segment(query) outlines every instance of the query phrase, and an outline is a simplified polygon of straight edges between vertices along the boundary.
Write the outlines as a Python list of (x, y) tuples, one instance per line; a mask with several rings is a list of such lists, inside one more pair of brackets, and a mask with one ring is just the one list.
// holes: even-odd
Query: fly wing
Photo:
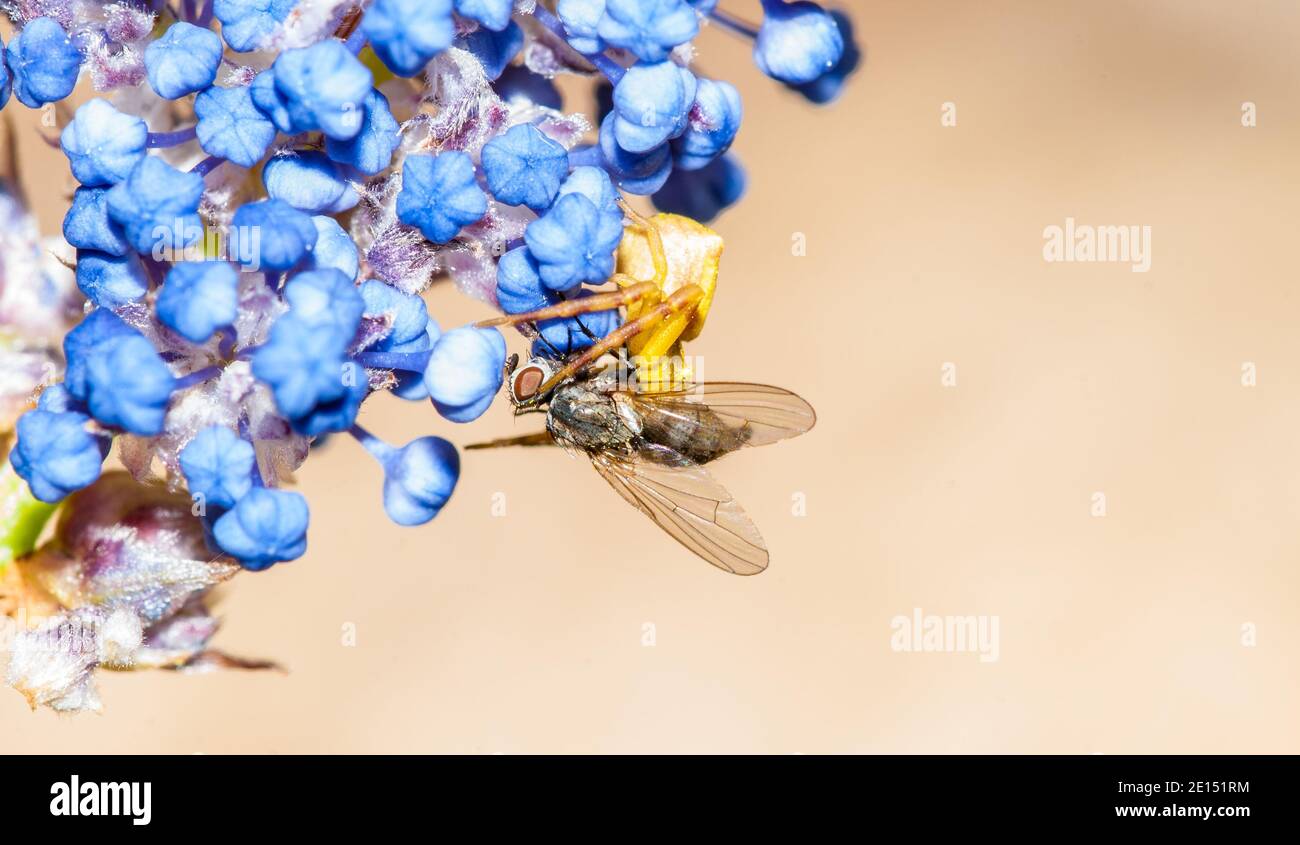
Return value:
[(763, 571), (769, 563), (769, 553), (757, 528), (727, 490), (702, 467), (667, 448), (650, 446), (630, 457), (607, 453), (595, 453), (590, 456), (596, 469), (623, 498), (647, 515), (674, 539), (715, 566), (733, 574), (752, 575)]
[(722, 427), (730, 437), (722, 438), (723, 442), (730, 440), (736, 447), (764, 445), (803, 434), (815, 426), (816, 413), (808, 402), (790, 391), (770, 385), (732, 382), (703, 382), (664, 392), (630, 392), (626, 394), (640, 413), (644, 424), (669, 430), (699, 430), (699, 436), (708, 437), (710, 427)]

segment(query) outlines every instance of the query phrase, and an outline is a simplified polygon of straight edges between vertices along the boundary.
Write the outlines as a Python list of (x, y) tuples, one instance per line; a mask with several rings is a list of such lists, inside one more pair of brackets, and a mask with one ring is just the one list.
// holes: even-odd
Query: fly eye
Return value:
[(545, 375), (542, 369), (534, 365), (527, 365), (516, 374), (512, 383), (512, 390), (517, 401), (524, 401), (533, 398), (544, 381)]

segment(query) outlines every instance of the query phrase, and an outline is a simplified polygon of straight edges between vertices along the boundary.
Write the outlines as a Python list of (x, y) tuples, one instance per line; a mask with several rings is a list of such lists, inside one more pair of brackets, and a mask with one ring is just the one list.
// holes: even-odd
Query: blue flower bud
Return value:
[(581, 193), (570, 193), (561, 197), (548, 212), (528, 225), (525, 231), (525, 240), (530, 251), (538, 263), (541, 279), (551, 290), (565, 290), (583, 282), (602, 283), (612, 274), (614, 267), (614, 251), (621, 239), (623, 231), (621, 213), (600, 209)]
[(131, 253), (121, 256), (87, 250), (79, 250), (77, 255), (76, 272), (76, 284), (81, 291), (94, 305), (114, 310), (126, 304), (140, 299), (148, 291), (148, 281), (139, 257)]
[[(210, 155), (224, 158), (240, 166), (250, 168), (260, 160), (276, 136), (276, 125), (254, 105), (250, 87), (219, 88), (214, 86), (200, 93), (196, 98), (194, 107), (197, 120), (197, 136), (201, 147)], [(257, 80), (265, 76), (270, 77), (264, 72)]]
[(605, 0), (558, 0), (555, 12), (563, 23), (568, 34), (568, 42), (575, 50), (588, 55), (599, 53), (605, 49), (605, 45), (599, 36), (598, 26), (605, 13)]
[(87, 364), (97, 348), (115, 339), (130, 335), (136, 331), (107, 309), (95, 309), (65, 336), (63, 345), (66, 364), (64, 380), (64, 385), (71, 395), (84, 402), (89, 390), (87, 378)]
[(621, 217), (622, 212), (618, 205), (619, 195), (607, 173), (600, 168), (589, 166), (580, 166), (575, 168), (561, 186), (559, 193), (560, 197), (570, 193), (577, 193), (586, 197), (599, 209), (617, 214)]
[(355, 362), (344, 362), (339, 365), (344, 388), (338, 397), (317, 403), (307, 414), (289, 420), (293, 430), (305, 436), (312, 437), (348, 430), (355, 422), (360, 406), (368, 394), (368, 380), (364, 368)]
[(316, 241), (307, 263), (307, 268), (311, 270), (322, 270), (329, 269), (338, 270), (351, 280), (355, 280), (359, 271), (360, 259), (357, 247), (351, 237), (333, 217), (323, 216), (313, 216), (312, 221), (317, 231)]
[(229, 509), (252, 489), (255, 454), (253, 446), (230, 429), (218, 424), (200, 430), (179, 453), (179, 464), (192, 496), (202, 496), (205, 503), (223, 509)]
[(54, 503), (97, 480), (110, 443), (109, 438), (90, 433), (86, 428), (90, 418), (79, 412), (38, 409), (25, 413), (16, 423), (17, 438), (8, 459), (17, 474), (27, 482), (33, 496), (43, 502)]
[(248, 52), (258, 49), (268, 41), (295, 6), (298, 0), (215, 0), (213, 11), (216, 18), (222, 22), (222, 34), (229, 46), (237, 52)]
[(204, 89), (212, 85), (216, 77), (224, 50), (221, 39), (212, 31), (182, 21), (174, 24), (158, 39), (150, 43), (145, 50), (144, 59), (148, 80), (155, 92), (165, 99), (175, 99)]
[(159, 244), (169, 240), (173, 246), (187, 246), (202, 237), (202, 222), (196, 212), (204, 190), (204, 179), (196, 173), (178, 171), (156, 157), (146, 156), (138, 162), (127, 177), (108, 191), (107, 204), (110, 218), (122, 227), (130, 244), (140, 253), (148, 254)]
[(699, 25), (697, 12), (681, 0), (607, 0), (605, 14), (598, 26), (599, 36), (610, 44), (630, 51), (643, 62), (662, 62), (675, 47), (690, 41), (698, 34)]
[(665, 144), (643, 154), (629, 152), (620, 147), (614, 137), (615, 114), (610, 113), (602, 123), (599, 136), (599, 149), (613, 179), (622, 190), (637, 195), (647, 195), (659, 191), (674, 169), (669, 145)]
[(297, 273), (285, 286), (284, 295), (295, 320), (318, 331), (332, 333), (340, 354), (356, 334), (365, 306), (362, 295), (353, 281), (340, 271), (327, 269)]
[[(276, 406), (289, 420), (306, 418), (318, 406), (339, 401), (351, 385), (344, 384), (357, 374), (343, 369), (348, 365), (336, 332), (321, 330), (290, 312), (276, 320), (265, 343), (252, 355), (252, 374), (269, 386), (276, 399)], [(364, 383), (366, 373), (360, 372), (360, 381)]]
[(435, 243), (445, 243), (454, 238), (461, 228), (482, 218), (488, 209), (486, 196), (477, 183), (473, 164), (468, 155), (459, 151), (448, 151), (435, 156), (417, 155), (406, 158), (402, 171), (402, 188), (397, 200), (397, 215), (402, 222), (419, 228), (426, 238)]
[(391, 331), (381, 340), (369, 348), (378, 351), (389, 351), (396, 347), (427, 336), (429, 317), (426, 304), (419, 295), (405, 294), (379, 280), (368, 280), (358, 287), (364, 303), (364, 315), (373, 317), (386, 316), (391, 320)]
[(361, 198), (356, 190), (344, 177), (339, 168), (321, 152), (305, 150), (289, 154), (275, 156), (263, 168), (263, 182), (269, 196), (308, 214), (339, 213), (355, 207)]
[(461, 16), (477, 22), (491, 31), (503, 31), (511, 22), (511, 16), (513, 9), (513, 0), (455, 0), (455, 11)]
[(362, 27), (376, 54), (394, 74), (408, 77), (417, 75), (431, 59), (451, 45), (455, 34), (451, 0), (377, 0), (366, 13)]
[(234, 325), (238, 312), (238, 276), (232, 265), (223, 261), (177, 262), (168, 273), (156, 302), (156, 313), (162, 323), (193, 343), (205, 343), (217, 329)]
[[(537, 326), (540, 336), (546, 343), (535, 342), (534, 350), (558, 350), (565, 354), (587, 348), (617, 328), (621, 321), (618, 308), (586, 313), (578, 317), (556, 318), (540, 321)], [(580, 290), (572, 299), (581, 299), (594, 294), (587, 290)]]
[(13, 80), (4, 57), (5, 48), (2, 40), (0, 40), (0, 111), (7, 104), (12, 92), (12, 84)]
[(731, 147), (740, 126), (743, 112), (740, 93), (730, 83), (701, 78), (686, 132), (672, 143), (676, 167), (689, 171), (703, 168)]
[(289, 111), (287, 99), (280, 93), (276, 86), (273, 68), (260, 72), (248, 86), (250, 98), (256, 109), (280, 131), (291, 134), (302, 131), (294, 125)]
[(555, 294), (542, 282), (537, 261), (533, 257), (526, 246), (520, 246), (506, 253), (498, 262), (496, 291), (498, 303), (506, 314), (519, 314), (549, 306), (557, 300)]
[(450, 498), (459, 477), (460, 465), (458, 453), (451, 443), (440, 437), (427, 436), (416, 439), (393, 453), (384, 463), (385, 479), (383, 489), (383, 500), (386, 513), (397, 525), (412, 526), (426, 523), (434, 518)]
[(73, 92), (79, 74), (82, 56), (58, 22), (50, 17), (38, 17), (28, 22), (12, 40), (6, 51), (7, 64), (12, 76), (13, 92), (22, 103), (30, 108), (38, 108), (47, 103), (61, 101)]
[(552, 81), (521, 66), (507, 66), (497, 81), (495, 87), (498, 96), (506, 103), (514, 103), (522, 101), (546, 108), (550, 108), (558, 111), (562, 109), (563, 103), (560, 93)]
[[(366, 100), (372, 89), (373, 78), (371, 72), (337, 39), (328, 39), (307, 47), (287, 50), (280, 54), (272, 66), (272, 77), (276, 92), (283, 102), (293, 131), (322, 131), (329, 137), (341, 140), (352, 139), (362, 130)], [(260, 104), (255, 95), (254, 102)]]
[(66, 241), (77, 249), (94, 250), (116, 256), (126, 255), (131, 249), (120, 226), (109, 218), (107, 207), (107, 188), (83, 188), (75, 190), (71, 207), (65, 216), (63, 224), (63, 234)]
[(213, 529), (213, 537), (221, 550), (238, 559), (245, 568), (254, 571), (264, 570), (274, 564), (299, 558), (305, 553), (307, 545), (306, 534), (309, 522), (309, 509), (305, 499), (296, 492), (255, 487), (241, 497), (233, 508), (217, 519)]
[(509, 25), (499, 32), (483, 28), (476, 30), (457, 42), (459, 46), (471, 53), (478, 59), (488, 79), (495, 81), (524, 46), (524, 31), (512, 21)]
[(645, 153), (680, 135), (685, 131), (692, 103), (696, 95), (697, 81), (691, 72), (671, 62), (666, 61), (655, 64), (638, 64), (629, 69), (614, 89), (613, 99), (615, 120), (614, 134), (620, 148), (633, 153)]
[(260, 255), (254, 255), (250, 265), (274, 271), (288, 270), (309, 253), (315, 243), (317, 232), (310, 216), (276, 198), (246, 204), (236, 211), (232, 219), (232, 226), (237, 229), (257, 229), (260, 234)]
[(701, 170), (689, 173), (682, 171), (674, 172), (661, 189), (652, 196), (652, 203), (661, 211), (683, 215), (707, 224), (714, 219), (724, 210), (739, 200), (744, 193), (746, 182), (745, 172), (732, 155), (728, 154), (718, 158)]
[(763, 73), (784, 83), (801, 84), (812, 82), (836, 66), (844, 52), (844, 41), (834, 18), (817, 4), (803, 0), (787, 4), (782, 0), (763, 0), (765, 16), (754, 45), (753, 53), (756, 64)]
[(63, 130), (60, 137), (61, 148), (69, 160), (74, 177), (85, 186), (107, 186), (122, 181), (145, 156), (148, 131), (146, 123), (139, 118), (121, 113), (105, 100), (96, 98), (88, 101), (77, 109), (73, 119)]
[(499, 201), (511, 205), (524, 205), (536, 211), (547, 208), (552, 202), (569, 170), (568, 154), (562, 146), (530, 124), (520, 124), (491, 139), (482, 149), (481, 160), (490, 190)]
[(141, 334), (129, 328), (128, 333), (98, 344), (85, 355), (84, 365), (86, 394), (84, 398), (93, 417), (106, 426), (120, 427), (131, 433), (143, 436), (153, 436), (162, 432), (166, 406), (175, 387), (176, 380), (151, 343)]
[(860, 50), (854, 38), (851, 18), (842, 11), (834, 10), (829, 12), (838, 25), (844, 44), (844, 50), (839, 60), (833, 67), (809, 82), (788, 85), (811, 102), (817, 104), (826, 104), (837, 98), (841, 92), (847, 80), (858, 68), (861, 58)]
[(487, 329), (465, 326), (448, 332), (440, 337), (434, 346), (424, 373), (424, 382), (439, 413), (453, 422), (470, 422), (486, 411), (502, 384), (506, 349), (505, 339), (496, 328)]
[(400, 144), (399, 125), (392, 115), (388, 101), (378, 90), (372, 90), (365, 101), (361, 131), (350, 140), (342, 141), (327, 137), (325, 145), (326, 154), (334, 161), (351, 166), (368, 175), (378, 174), (389, 166), (394, 152)]

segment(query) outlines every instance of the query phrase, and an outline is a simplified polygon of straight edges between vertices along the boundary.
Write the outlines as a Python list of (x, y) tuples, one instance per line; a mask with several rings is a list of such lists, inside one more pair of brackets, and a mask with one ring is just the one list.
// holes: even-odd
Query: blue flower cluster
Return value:
[[(129, 469), (145, 477), (161, 466), (173, 485), (186, 485), (204, 517), (210, 544), (256, 571), (305, 553), (309, 511), (304, 498), (282, 487), (318, 437), (346, 431), (379, 461), (384, 509), (399, 525), (425, 524), (445, 506), (459, 477), (459, 457), (449, 441), (430, 436), (392, 447), (356, 424), (361, 403), (379, 391), (430, 404), (447, 421), (467, 423), (487, 411), (501, 385), (507, 344), (500, 331), (467, 326), (441, 332), (420, 295), (438, 272), (448, 272), (468, 292), (512, 314), (587, 295), (611, 276), (623, 231), (622, 192), (650, 197), (658, 207), (708, 220), (739, 199), (746, 176), (729, 151), (742, 122), (742, 100), (734, 85), (695, 74), (688, 45), (708, 22), (752, 40), (757, 68), (816, 102), (832, 100), (858, 61), (845, 17), (808, 2), (765, 1), (759, 27), (728, 16), (711, 0), (559, 0), (517, 12), (514, 0), (332, 0), (296, 10), (296, 0), (202, 0), (134, 5), (106, 18), (91, 3), (47, 0), (43, 16), (22, 20), (0, 63), (0, 107), (12, 97), (31, 109), (64, 100), (87, 70), (98, 94), (78, 107), (59, 137), (78, 187), (62, 229), (76, 253), (76, 283), (88, 302), (87, 316), (64, 338), (65, 374), (19, 422), (10, 461), (40, 500), (55, 502), (95, 481), (114, 438)], [(558, 356), (588, 346), (618, 327), (613, 309), (539, 324), (536, 347)], [(550, 77), (559, 71), (601, 76), (612, 91), (591, 140), (581, 138), (592, 122), (566, 114)]]

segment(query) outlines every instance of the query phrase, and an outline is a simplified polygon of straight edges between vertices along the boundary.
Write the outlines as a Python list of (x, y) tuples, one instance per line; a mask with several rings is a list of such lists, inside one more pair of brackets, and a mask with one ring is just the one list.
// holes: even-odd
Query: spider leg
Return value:
[(569, 317), (618, 307), (637, 301), (658, 291), (652, 282), (638, 282), (618, 290), (595, 294), (579, 299), (566, 300), (544, 308), (519, 314), (502, 316), (481, 321), (474, 325), (481, 328), (535, 322), (548, 319)]
[(635, 319), (625, 323), (602, 340), (571, 360), (538, 388), (535, 396), (539, 398), (547, 395), (554, 387), (575, 374), (611, 350), (621, 347), (631, 338), (652, 327), (665, 323), (679, 323), (683, 327), (705, 293), (698, 285), (691, 284), (678, 289), (665, 300), (647, 310)]

